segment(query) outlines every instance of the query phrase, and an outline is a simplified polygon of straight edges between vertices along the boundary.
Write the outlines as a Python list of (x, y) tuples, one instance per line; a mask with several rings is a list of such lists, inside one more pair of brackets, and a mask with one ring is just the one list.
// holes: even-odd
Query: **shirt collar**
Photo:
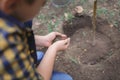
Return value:
[(22, 28), (26, 28), (25, 27), (24, 23), (21, 22), (12, 16), (10, 15), (5, 14), (4, 12), (0, 11), (0, 18), (6, 19), (6, 20), (10, 21), (15, 24)]

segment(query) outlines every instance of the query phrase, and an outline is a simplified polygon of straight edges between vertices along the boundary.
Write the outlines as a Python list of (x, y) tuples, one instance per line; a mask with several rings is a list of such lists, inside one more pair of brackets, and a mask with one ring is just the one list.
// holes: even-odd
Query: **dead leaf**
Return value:
[(76, 5), (75, 12), (79, 14), (83, 12), (83, 10), (84, 10), (82, 6), (77, 6)]

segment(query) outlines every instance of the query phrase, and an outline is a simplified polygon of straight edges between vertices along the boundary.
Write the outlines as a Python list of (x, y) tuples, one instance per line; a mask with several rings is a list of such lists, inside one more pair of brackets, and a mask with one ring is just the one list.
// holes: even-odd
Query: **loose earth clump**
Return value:
[(107, 21), (100, 18), (97, 18), (97, 25), (95, 41), (95, 45), (93, 45), (93, 35), (92, 20), (90, 16), (84, 15), (76, 15), (74, 16), (76, 17), (69, 21), (66, 21), (63, 26), (63, 30), (65, 34), (71, 38), (71, 44), (68, 50), (64, 51), (64, 54), (60, 54), (60, 56), (56, 62), (58, 64), (54, 67), (59, 70), (64, 71), (69, 73), (73, 76), (74, 80), (120, 80), (120, 41), (120, 32), (113, 26), (109, 24), (108, 23)]

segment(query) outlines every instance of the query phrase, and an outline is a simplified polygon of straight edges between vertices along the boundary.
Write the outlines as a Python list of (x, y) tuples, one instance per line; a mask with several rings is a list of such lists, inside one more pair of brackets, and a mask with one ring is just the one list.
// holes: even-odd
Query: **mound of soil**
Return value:
[(69, 73), (73, 76), (74, 80), (120, 80), (120, 41), (120, 32), (113, 26), (108, 24), (106, 20), (103, 20), (100, 18), (97, 19), (97, 25), (95, 41), (95, 45), (93, 45), (93, 33), (92, 22), (91, 17), (86, 15), (82, 15), (80, 16), (76, 15), (73, 19), (64, 23), (63, 28), (64, 33), (70, 37), (71, 37), (71, 44), (68, 50), (64, 51), (64, 54), (60, 54), (60, 56), (56, 62), (55, 68), (59, 70), (64, 71)]

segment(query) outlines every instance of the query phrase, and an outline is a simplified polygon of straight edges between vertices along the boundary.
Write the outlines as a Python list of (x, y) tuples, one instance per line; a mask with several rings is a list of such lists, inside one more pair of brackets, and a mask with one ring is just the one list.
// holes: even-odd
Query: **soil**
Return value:
[(120, 80), (120, 41), (120, 33), (116, 28), (109, 24), (108, 23), (107, 21), (100, 18), (97, 18), (97, 25), (95, 41), (95, 45), (93, 45), (93, 34), (92, 21), (90, 16), (84, 15), (79, 15), (81, 16), (75, 15), (75, 19), (74, 17), (72, 20), (64, 22), (63, 26), (63, 30), (66, 35), (68, 35), (71, 39), (71, 44), (67, 51), (61, 52), (64, 54), (60, 54), (56, 61), (55, 69), (57, 69), (57, 70), (69, 73), (73, 78), (75, 80)]

